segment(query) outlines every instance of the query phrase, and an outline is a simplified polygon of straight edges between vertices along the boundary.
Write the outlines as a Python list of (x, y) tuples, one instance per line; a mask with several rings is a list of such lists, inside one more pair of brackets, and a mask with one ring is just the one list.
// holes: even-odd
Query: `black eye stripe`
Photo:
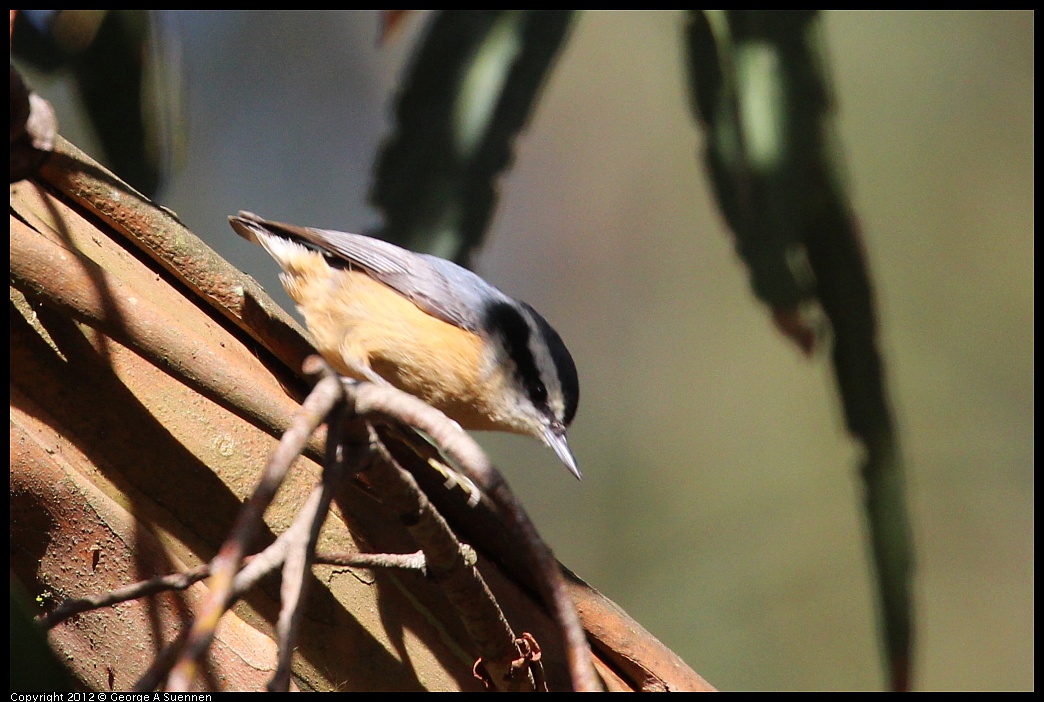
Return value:
[(554, 329), (542, 316), (525, 303), (521, 303), (528, 310), (535, 321), (552, 358), (556, 370), (564, 404), (562, 422), (566, 426), (570, 425), (578, 407), (579, 391), (578, 374), (572, 357), (558, 333)]
[(514, 364), (517, 377), (522, 384), (534, 406), (543, 411), (548, 411), (548, 391), (542, 380), (529, 344), (531, 331), (527, 321), (517, 309), (505, 302), (495, 302), (486, 311), (486, 329), (497, 329), (503, 336), (504, 344)]
[(519, 303), (529, 314), (544, 345), (550, 354), (561, 393), (563, 405), (562, 417), (555, 417), (549, 403), (549, 393), (532, 352), (530, 340), (533, 330), (522, 312), (516, 307), (506, 302), (495, 302), (486, 311), (486, 329), (497, 329), (503, 337), (504, 344), (515, 366), (516, 375), (534, 406), (551, 418), (567, 426), (572, 422), (577, 409), (579, 393), (577, 372), (573, 360), (561, 338), (545, 319), (525, 303)]

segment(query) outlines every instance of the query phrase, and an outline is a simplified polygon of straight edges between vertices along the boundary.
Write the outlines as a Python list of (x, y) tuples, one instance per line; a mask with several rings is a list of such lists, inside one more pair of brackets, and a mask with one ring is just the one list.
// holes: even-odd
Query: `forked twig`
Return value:
[(168, 689), (172, 691), (187, 691), (197, 672), (199, 660), (212, 641), (218, 621), (230, 605), (232, 586), (247, 547), (261, 525), (264, 513), (294, 460), (298, 457), (312, 434), (324, 420), (341, 395), (339, 384), (330, 378), (322, 378), (305, 400), (271, 457), (257, 487), (240, 512), (236, 522), (213, 562), (208, 595), (199, 614), (194, 621), (185, 646), (168, 679)]
[(391, 419), (422, 430), (454, 462), (465, 476), (483, 490), (490, 499), (500, 507), (509, 520), (509, 527), (520, 540), (531, 568), (536, 573), (541, 594), (562, 632), (574, 689), (578, 691), (598, 691), (602, 688), (593, 666), (585, 632), (567, 589), (557, 561), (548, 547), (543, 542), (525, 511), (504, 480), (474, 439), (441, 412), (411, 395), (390, 386), (379, 386), (369, 383), (346, 383), (346, 391), (356, 413), (361, 417), (371, 419)]

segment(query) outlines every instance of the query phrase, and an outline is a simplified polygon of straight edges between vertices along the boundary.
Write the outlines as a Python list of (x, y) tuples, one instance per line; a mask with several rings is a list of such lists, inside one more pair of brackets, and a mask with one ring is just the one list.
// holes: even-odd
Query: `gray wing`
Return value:
[(238, 217), (229, 217), (237, 232), (249, 239), (254, 238), (240, 229), (257, 227), (269, 233), (310, 244), (332, 257), (363, 269), (374, 278), (398, 291), (427, 313), (464, 329), (478, 333), (485, 327), (483, 317), (491, 302), (511, 300), (506, 295), (470, 271), (449, 261), (431, 255), (415, 253), (386, 242), (366, 236), (330, 230), (317, 229), (267, 221), (251, 213), (241, 211)]

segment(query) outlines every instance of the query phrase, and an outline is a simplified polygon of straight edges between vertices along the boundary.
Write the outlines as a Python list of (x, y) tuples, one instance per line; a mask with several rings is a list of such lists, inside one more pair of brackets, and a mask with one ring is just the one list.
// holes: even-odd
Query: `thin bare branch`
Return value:
[[(365, 553), (339, 554), (324, 552), (317, 552), (314, 559), (315, 564), (362, 568), (383, 568), (421, 571), (424, 574), (427, 570), (426, 561), (423, 550), (408, 554), (380, 553), (373, 554)], [(465, 554), (465, 558), (475, 558), (474, 550), (466, 544), (462, 544)]]
[[(92, 596), (65, 600), (55, 609), (37, 619), (42, 627), (49, 629), (78, 614), (102, 608), (172, 590), (183, 590), (210, 576), (212, 563), (205, 563), (184, 572), (165, 575), (138, 582), (104, 593)], [(361, 568), (386, 568), (408, 570), (427, 571), (423, 551), (408, 554), (332, 553), (317, 551), (313, 559), (314, 564)], [(244, 558), (244, 564), (248, 565), (261, 555)], [(277, 563), (269, 566), (265, 574), (277, 567)], [(464, 544), (465, 549), (471, 548)]]
[[(300, 540), (322, 503), (322, 486), (317, 486), (311, 493), (291, 526), (263, 551), (250, 558), (244, 567), (236, 573), (229, 588), (226, 610), (263, 578), (282, 565), (292, 546)], [(183, 630), (176, 640), (167, 645), (147, 672), (134, 686), (135, 691), (155, 690), (171, 668), (183, 658), (188, 639), (194, 627)], [(213, 569), (217, 559), (208, 565)]]
[(45, 629), (49, 629), (77, 614), (106, 607), (170, 590), (184, 590), (210, 575), (210, 564), (206, 563), (184, 572), (160, 576), (128, 585), (102, 594), (81, 598), (65, 600), (54, 610), (38, 618), (39, 622)]
[[(284, 692), (289, 690), (293, 654), (302, 616), (306, 585), (320, 531), (328, 513), (330, 504), (344, 477), (344, 467), (340, 452), (346, 415), (345, 402), (338, 402), (328, 415), (328, 432), (323, 479), (318, 501), (310, 514), (301, 511), (294, 523), (307, 524), (307, 529), (301, 529), (299, 536), (292, 537), (283, 569), (281, 593), (281, 609), (277, 624), (279, 658), (276, 670), (268, 686), (270, 692)], [(336, 383), (336, 379), (326, 379), (328, 383)]]
[(287, 430), (270, 459), (255, 491), (244, 505), (231, 532), (214, 559), (209, 594), (195, 620), (187, 643), (171, 673), (168, 689), (172, 691), (187, 691), (198, 670), (198, 662), (212, 640), (218, 621), (231, 602), (232, 585), (246, 549), (262, 523), (263, 515), (287, 472), (307, 443), (312, 433), (322, 422), (342, 394), (336, 381), (324, 378), (316, 386), (294, 417), (291, 427)]
[(534, 681), (527, 669), (518, 669), (514, 664), (521, 656), (515, 641), (515, 635), (475, 565), (475, 559), (468, 559), (456, 536), (417, 485), (413, 477), (398, 464), (375, 433), (373, 439), (375, 449), (383, 460), (375, 462), (367, 474), (374, 489), (395, 511), (425, 552), (429, 574), (439, 585), (457, 612), (487, 667), (496, 689), (504, 691), (518, 691), (533, 690)]
[(574, 689), (580, 691), (600, 691), (602, 687), (592, 664), (590, 651), (585, 634), (556, 559), (541, 538), (525, 511), (504, 480), (474, 439), (441, 412), (410, 395), (390, 386), (380, 386), (369, 383), (350, 383), (346, 381), (346, 393), (360, 416), (390, 418), (421, 430), (428, 435), (471, 481), (478, 485), (503, 511), (524, 549), (531, 568), (541, 575), (537, 579), (542, 595), (561, 629), (566, 650)]

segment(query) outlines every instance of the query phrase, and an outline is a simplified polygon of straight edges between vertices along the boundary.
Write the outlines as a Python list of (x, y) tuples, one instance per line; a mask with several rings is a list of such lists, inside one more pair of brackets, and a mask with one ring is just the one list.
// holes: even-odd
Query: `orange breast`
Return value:
[(331, 268), (320, 254), (309, 251), (284, 262), (283, 285), (300, 309), (316, 342), (317, 350), (343, 375), (363, 380), (356, 368), (367, 367), (389, 383), (420, 398), (441, 410), (465, 428), (484, 430), (515, 430), (503, 423), (492, 397), (499, 397), (503, 375), (495, 371), (496, 359), (489, 354), (482, 339), (474, 334), (431, 316), (389, 287), (375, 280), (363, 271)]

